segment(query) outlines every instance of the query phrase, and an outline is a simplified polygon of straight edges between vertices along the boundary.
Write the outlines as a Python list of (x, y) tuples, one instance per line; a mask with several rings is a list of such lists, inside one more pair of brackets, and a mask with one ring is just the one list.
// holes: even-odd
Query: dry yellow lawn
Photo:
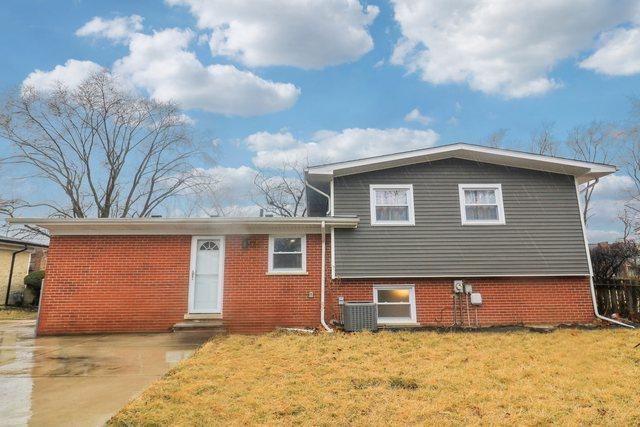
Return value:
[(246, 425), (261, 424), (358, 425), (435, 424), (453, 425), (472, 424), (511, 424), (520, 425), (563, 424), (640, 425), (640, 346), (640, 331), (617, 330), (561, 330), (548, 334), (524, 332), (496, 333), (439, 333), (435, 332), (296, 335), (277, 333), (261, 336), (232, 336), (215, 338), (124, 408), (110, 422), (117, 425)]
[(5, 320), (29, 320), (37, 318), (37, 311), (15, 308), (0, 308), (0, 321)]

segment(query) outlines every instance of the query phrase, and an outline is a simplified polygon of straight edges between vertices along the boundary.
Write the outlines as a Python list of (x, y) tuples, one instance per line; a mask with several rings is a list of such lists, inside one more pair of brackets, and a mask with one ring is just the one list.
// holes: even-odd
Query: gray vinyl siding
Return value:
[[(589, 270), (573, 176), (562, 175), (457, 159), (448, 159), (439, 161), (334, 178), (334, 215), (356, 214), (360, 219), (360, 224), (356, 230), (335, 229), (335, 275), (343, 277), (449, 277), (527, 275), (589, 275)], [(415, 211), (415, 226), (371, 226), (369, 188), (370, 184), (413, 184)], [(480, 184), (501, 184), (506, 225), (461, 225), (458, 184)]]

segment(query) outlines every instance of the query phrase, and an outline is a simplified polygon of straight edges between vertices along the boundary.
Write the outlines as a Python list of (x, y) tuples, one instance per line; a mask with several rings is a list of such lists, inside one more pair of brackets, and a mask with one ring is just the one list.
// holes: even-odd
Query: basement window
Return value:
[(416, 323), (415, 291), (413, 285), (380, 285), (374, 287), (374, 302), (376, 303), (378, 311), (378, 323), (382, 324), (401, 323)]
[(270, 236), (269, 241), (269, 256), (268, 269), (269, 273), (280, 274), (295, 274), (306, 273), (306, 236)]
[(371, 225), (415, 225), (414, 212), (413, 189), (413, 185), (370, 185), (370, 199)]
[(459, 184), (459, 192), (461, 216), (462, 225), (486, 225), (505, 224), (505, 219), (503, 202), (501, 184)]

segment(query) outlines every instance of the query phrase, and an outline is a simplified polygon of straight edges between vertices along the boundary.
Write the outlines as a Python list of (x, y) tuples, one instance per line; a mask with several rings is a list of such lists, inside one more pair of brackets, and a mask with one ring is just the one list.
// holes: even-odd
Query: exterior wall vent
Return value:
[(375, 303), (369, 302), (347, 302), (342, 306), (343, 312), (343, 318), (344, 330), (348, 332), (354, 332), (366, 330), (377, 331), (378, 327), (377, 322), (377, 307)]

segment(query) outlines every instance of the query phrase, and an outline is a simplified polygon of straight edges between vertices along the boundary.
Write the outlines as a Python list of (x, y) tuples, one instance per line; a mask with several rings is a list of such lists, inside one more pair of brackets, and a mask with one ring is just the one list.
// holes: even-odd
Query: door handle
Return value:
[(191, 279), (193, 280), (195, 277), (195, 270), (191, 270)]

